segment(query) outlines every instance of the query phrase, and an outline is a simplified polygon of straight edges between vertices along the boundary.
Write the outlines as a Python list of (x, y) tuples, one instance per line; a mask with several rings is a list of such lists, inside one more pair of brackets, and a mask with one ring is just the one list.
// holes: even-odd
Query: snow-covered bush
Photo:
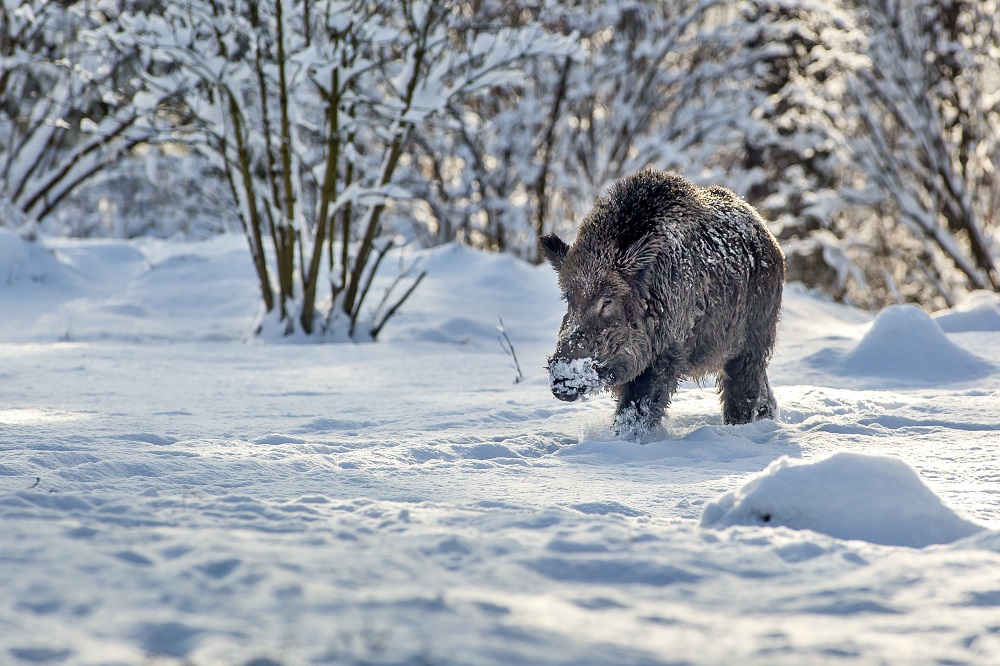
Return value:
[(932, 308), (953, 303), (970, 289), (1000, 290), (996, 264), (1000, 195), (995, 163), (1000, 152), (1000, 41), (996, 0), (836, 0), (687, 0), (583, 1), (295, 0), (264, 4), (253, 0), (69, 0), (4, 0), (0, 17), (0, 199), (21, 218), (40, 220), (44, 231), (80, 235), (202, 235), (243, 225), (260, 282), (266, 327), (285, 332), (375, 337), (420, 275), (413, 271), (396, 284), (397, 294), (372, 310), (372, 280), (389, 246), (406, 239), (428, 245), (456, 241), (537, 261), (537, 238), (549, 232), (568, 234), (614, 180), (647, 166), (677, 172), (700, 184), (723, 184), (743, 196), (771, 220), (789, 258), (788, 277), (867, 308), (908, 300)]
[(931, 308), (951, 305), (966, 289), (1000, 289), (996, 266), (999, 183), (992, 175), (1000, 148), (1000, 110), (996, 91), (1000, 85), (1000, 30), (993, 19), (995, 2), (938, 2), (934, 0), (822, 3), (794, 0), (777, 3), (741, 3), (745, 57), (756, 62), (751, 85), (766, 94), (752, 112), (757, 123), (743, 122), (743, 151), (725, 177), (774, 221), (789, 258), (788, 277), (868, 308), (909, 300)]
[(33, 220), (45, 220), (72, 192), (140, 143), (150, 140), (155, 132), (132, 105), (134, 66), (125, 53), (116, 51), (95, 34), (110, 24), (131, 3), (106, 0), (55, 2), (44, 0), (0, 0), (0, 196), (8, 206)]
[(467, 98), (447, 107), (449, 121), (417, 134), (418, 157), (406, 173), (425, 205), (416, 234), (434, 243), (455, 238), (487, 248), (511, 251), (529, 259), (537, 259), (537, 239), (548, 232), (570, 230), (607, 186), (622, 176), (649, 166), (677, 171), (697, 181), (722, 182), (741, 190), (729, 168), (745, 134), (760, 132), (754, 112), (766, 98), (753, 84), (757, 67), (775, 47), (764, 41), (750, 49), (745, 21), (725, 1), (709, 0), (616, 3), (602, 2), (564, 3), (551, 0), (540, 3), (502, 3), (478, 17), (486, 25), (500, 21), (533, 21), (551, 31), (575, 36), (577, 49), (565, 54), (536, 57), (525, 63), (525, 78), (505, 92)]
[[(476, 33), (463, 32), (464, 7), (442, 2), (344, 2), (333, 0), (263, 3), (235, 0), (215, 2), (189, 0), (168, 5), (163, 12), (136, 15), (122, 21), (126, 28), (112, 38), (125, 49), (139, 49), (147, 76), (141, 97), (155, 104), (165, 94), (171, 97), (170, 111), (192, 147), (213, 161), (228, 183), (253, 256), (266, 313), (261, 325), (282, 331), (374, 339), (423, 276), (413, 275), (400, 295), (384, 300), (374, 312), (364, 309), (374, 276), (394, 240), (383, 236), (383, 217), (394, 200), (411, 197), (398, 183), (398, 167), (411, 159), (411, 142), (420, 129), (439, 118), (445, 108), (481, 91), (506, 87), (518, 62), (533, 53), (565, 50), (564, 40), (550, 36), (537, 23)], [(328, 300), (320, 304), (320, 285), (329, 285)]]
[(201, 156), (176, 143), (141, 144), (78, 187), (39, 225), (46, 234), (63, 236), (132, 238), (143, 237), (201, 239), (239, 229), (239, 222), (232, 207), (231, 194), (215, 169)]
[(883, 244), (888, 251), (880, 267), (866, 267), (868, 273), (881, 272), (889, 294), (931, 305), (952, 305), (963, 290), (984, 288), (1000, 290), (996, 261), (1000, 184), (993, 174), (1000, 151), (1000, 31), (995, 20), (996, 2), (917, 0), (874, 0), (858, 13), (859, 25), (869, 37), (864, 54), (872, 65), (856, 69), (851, 76), (852, 111), (860, 127), (846, 139), (852, 160), (862, 171), (867, 190), (857, 200), (866, 210), (864, 234), (870, 248)]

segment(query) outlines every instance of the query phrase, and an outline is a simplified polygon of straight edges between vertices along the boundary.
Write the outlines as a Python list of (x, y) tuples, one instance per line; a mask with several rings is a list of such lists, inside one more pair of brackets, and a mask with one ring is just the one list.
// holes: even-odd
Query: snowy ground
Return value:
[[(450, 245), (420, 254), (429, 275), (380, 343), (365, 345), (277, 345), (246, 341), (257, 298), (243, 239), (225, 236), (201, 243), (46, 240), (55, 257), (0, 232), (0, 664), (456, 664), (1000, 664), (1000, 307), (994, 297), (981, 294), (934, 320), (910, 308), (891, 308), (876, 318), (787, 287), (780, 341), (771, 374), (781, 409), (779, 421), (723, 427), (713, 388), (686, 386), (675, 399), (665, 431), (645, 446), (612, 440), (610, 397), (565, 404), (551, 397), (543, 367), (562, 314), (552, 271)], [(526, 374), (522, 384), (496, 339), (496, 317), (502, 316)]]

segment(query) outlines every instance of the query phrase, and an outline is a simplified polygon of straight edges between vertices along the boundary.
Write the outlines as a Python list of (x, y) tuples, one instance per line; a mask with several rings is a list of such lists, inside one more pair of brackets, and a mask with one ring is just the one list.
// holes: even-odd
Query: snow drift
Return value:
[(860, 540), (878, 544), (915, 547), (947, 543), (972, 535), (983, 528), (959, 516), (926, 486), (914, 470), (899, 458), (844, 452), (839, 452), (823, 460), (809, 463), (782, 457), (740, 488), (730, 492), (706, 506), (701, 519), (702, 526), (721, 527), (736, 525), (783, 526), (798, 530), (807, 529), (842, 539)]
[(62, 277), (63, 273), (61, 264), (55, 258), (40, 242), (24, 240), (21, 236), (7, 229), (0, 228), (0, 282), (10, 285), (25, 280), (36, 282), (51, 281)]

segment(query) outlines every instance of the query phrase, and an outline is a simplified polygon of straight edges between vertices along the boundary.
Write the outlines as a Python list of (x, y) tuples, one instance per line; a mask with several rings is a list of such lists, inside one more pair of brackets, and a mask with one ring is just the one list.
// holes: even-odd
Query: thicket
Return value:
[(1000, 31), (996, 0), (668, 0), (620, 2), (577, 1), (255, 0), (0, 0), (0, 212), (6, 225), (32, 220), (57, 233), (211, 233), (230, 225), (243, 229), (260, 285), (265, 329), (337, 337), (374, 338), (422, 278), (418, 270), (397, 267), (391, 291), (377, 305), (371, 287), (391, 248), (407, 242), (429, 245), (454, 241), (537, 260), (537, 236), (554, 230), (569, 235), (595, 199), (614, 179), (647, 165), (679, 172), (699, 182), (724, 184), (745, 197), (771, 219), (788, 257), (789, 277), (866, 308), (907, 300), (932, 308), (949, 305), (970, 289), (1000, 290), (996, 261), (1000, 204)]

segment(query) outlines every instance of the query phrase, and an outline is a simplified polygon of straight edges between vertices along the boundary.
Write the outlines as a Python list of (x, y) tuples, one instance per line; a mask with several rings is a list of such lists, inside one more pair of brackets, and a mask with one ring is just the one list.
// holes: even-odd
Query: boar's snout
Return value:
[(559, 399), (564, 401), (571, 402), (577, 400), (581, 394), (580, 390), (565, 380), (560, 378), (550, 377), (551, 390), (554, 396)]
[(601, 390), (603, 383), (598, 373), (598, 363), (592, 358), (583, 358), (571, 359), (554, 357), (549, 360), (550, 388), (556, 398), (566, 401), (574, 401), (583, 395)]

